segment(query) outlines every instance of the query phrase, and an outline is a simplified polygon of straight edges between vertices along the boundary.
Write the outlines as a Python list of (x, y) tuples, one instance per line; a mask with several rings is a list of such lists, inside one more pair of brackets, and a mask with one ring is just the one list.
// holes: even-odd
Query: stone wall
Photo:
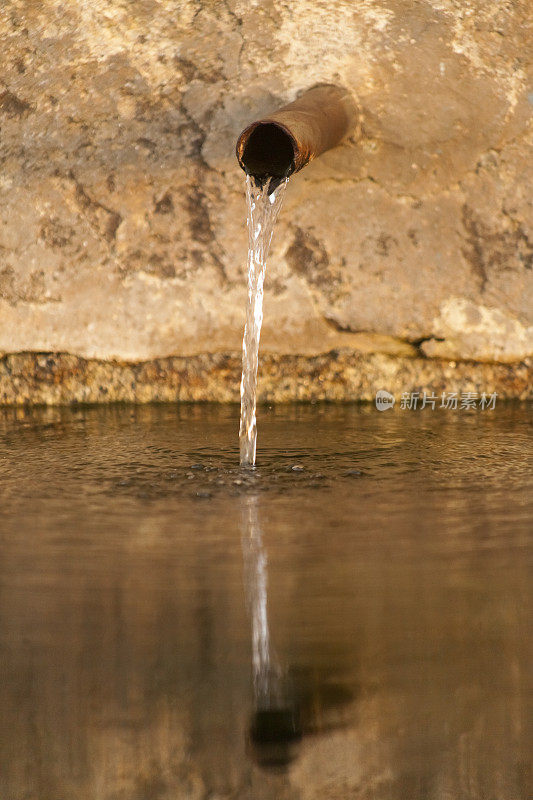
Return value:
[[(367, 366), (409, 362), (410, 383), (397, 389), (441, 384), (446, 371), (460, 369), (482, 388), (501, 369), (508, 396), (526, 396), (529, 391), (533, 343), (531, 89), (532, 24), (530, 0), (362, 0), (358, 2), (303, 0), (240, 1), (116, 0), (3, 0), (0, 11), (0, 352), (5, 353), (0, 372), (0, 402), (68, 401), (84, 394), (97, 400), (115, 396), (81, 378), (54, 394), (40, 377), (39, 357), (24, 355), (26, 386), (37, 387), (20, 393), (9, 366), (15, 354), (47, 353), (67, 372), (74, 356), (87, 376), (104, 364), (111, 388), (127, 365), (193, 356), (201, 397), (235, 398), (238, 381), (238, 356), (244, 318), (246, 249), (244, 179), (234, 156), (234, 142), (244, 125), (320, 81), (339, 83), (353, 91), (361, 112), (360, 129), (345, 143), (292, 177), (274, 237), (265, 296), (263, 397), (310, 396), (302, 377), (313, 363), (316, 388), (338, 363), (339, 352), (359, 365), (360, 383), (340, 378), (338, 396), (361, 397)], [(277, 389), (283, 364), (294, 394)], [(172, 375), (166, 395), (179, 397), (179, 379)], [(376, 373), (376, 387), (396, 368)], [(125, 392), (130, 399), (151, 399), (149, 380), (144, 398)]]

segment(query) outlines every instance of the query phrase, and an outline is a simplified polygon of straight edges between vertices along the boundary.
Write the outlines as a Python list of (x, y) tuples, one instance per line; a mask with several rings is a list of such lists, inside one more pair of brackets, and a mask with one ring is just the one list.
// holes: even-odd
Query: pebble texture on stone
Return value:
[[(277, 108), (317, 82), (341, 83), (353, 92), (361, 112), (359, 128), (345, 144), (324, 155), (291, 180), (274, 237), (265, 293), (263, 397), (366, 396), (379, 362), (419, 385), (437, 385), (449, 372), (450, 390), (458, 369), (474, 383), (504, 382), (508, 396), (524, 396), (525, 361), (533, 351), (533, 241), (531, 131), (532, 18), (530, 0), (451, 0), (332, 2), (272, 0), (253, 5), (240, 0), (220, 2), (92, 0), (2, 1), (0, 16), (0, 353), (51, 353), (54, 363), (66, 365), (63, 384), (41, 379), (40, 356), (20, 355), (27, 377), (8, 373), (13, 354), (1, 363), (1, 402), (67, 402), (85, 396), (93, 399), (234, 398), (244, 317), (246, 250), (244, 179), (234, 156), (235, 139), (246, 123)], [(179, 364), (188, 380), (144, 381), (134, 391), (125, 373), (150, 375), (159, 363)], [(315, 372), (319, 361), (324, 388), (302, 376)], [(280, 364), (294, 371), (278, 386)], [(342, 368), (349, 372), (331, 381), (332, 371)]]
[[(140, 363), (88, 360), (73, 355), (25, 353), (6, 356), (0, 360), (0, 405), (52, 404), (111, 402), (192, 401), (238, 402), (239, 397), (240, 353), (162, 358)], [(258, 389), (259, 402), (310, 401), (373, 401), (378, 390), (386, 389), (399, 400), (403, 393), (417, 392), (437, 395), (439, 404), (442, 393), (458, 392), (497, 393), (499, 399), (510, 398), (527, 399), (532, 397), (533, 365), (529, 362), (517, 365), (467, 362), (447, 362), (437, 359), (407, 358), (378, 353), (365, 355), (347, 350), (316, 356), (277, 356), (268, 354), (263, 358)]]

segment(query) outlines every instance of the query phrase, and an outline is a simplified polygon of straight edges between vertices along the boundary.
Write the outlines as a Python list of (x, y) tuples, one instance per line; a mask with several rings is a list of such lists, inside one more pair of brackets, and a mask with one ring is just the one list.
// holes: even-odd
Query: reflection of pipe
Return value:
[(261, 183), (270, 177), (282, 179), (298, 171), (313, 159), (340, 143), (355, 127), (358, 113), (351, 95), (344, 89), (331, 85), (321, 85), (309, 90), (296, 100), (267, 116), (250, 124), (239, 136), (236, 149), (240, 166)]

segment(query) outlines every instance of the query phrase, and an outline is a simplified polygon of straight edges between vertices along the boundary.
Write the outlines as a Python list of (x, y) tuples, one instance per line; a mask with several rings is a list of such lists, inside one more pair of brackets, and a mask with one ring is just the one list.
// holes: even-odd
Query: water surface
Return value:
[(518, 404), (499, 405), (493, 413), (387, 410), (350, 405), (263, 407), (257, 470), (240, 470), (236, 435), (237, 407), (181, 406), (121, 407), (0, 411), (0, 799), (20, 800), (166, 800), (172, 798), (272, 800), (404, 800), (528, 800), (531, 796), (530, 618), (532, 489), (530, 409)]

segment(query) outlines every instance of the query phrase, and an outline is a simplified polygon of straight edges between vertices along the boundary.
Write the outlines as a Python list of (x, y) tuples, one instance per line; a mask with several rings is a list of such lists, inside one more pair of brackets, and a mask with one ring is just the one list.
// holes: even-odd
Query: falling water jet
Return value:
[(260, 335), (263, 317), (263, 289), (267, 256), (275, 221), (281, 207), (284, 192), (288, 182), (288, 177), (271, 189), (270, 183), (258, 184), (252, 176), (246, 175), (248, 214), (247, 222), (249, 239), (248, 260), (248, 294), (242, 356), (240, 443), (240, 466), (254, 466), (256, 454), (256, 406), (258, 358)]
[(246, 319), (243, 341), (240, 430), (239, 434), (241, 466), (255, 466), (257, 433), (256, 419), (258, 354), (263, 312), (263, 290), (267, 258), (275, 222), (280, 210), (289, 177), (322, 153), (338, 144), (356, 125), (357, 113), (353, 100), (346, 90), (330, 85), (320, 85), (306, 92), (301, 97), (270, 115), (251, 124), (239, 135), (236, 150), (239, 163), (246, 173), (248, 214), (247, 218), (249, 242), (248, 257), (248, 291)]

